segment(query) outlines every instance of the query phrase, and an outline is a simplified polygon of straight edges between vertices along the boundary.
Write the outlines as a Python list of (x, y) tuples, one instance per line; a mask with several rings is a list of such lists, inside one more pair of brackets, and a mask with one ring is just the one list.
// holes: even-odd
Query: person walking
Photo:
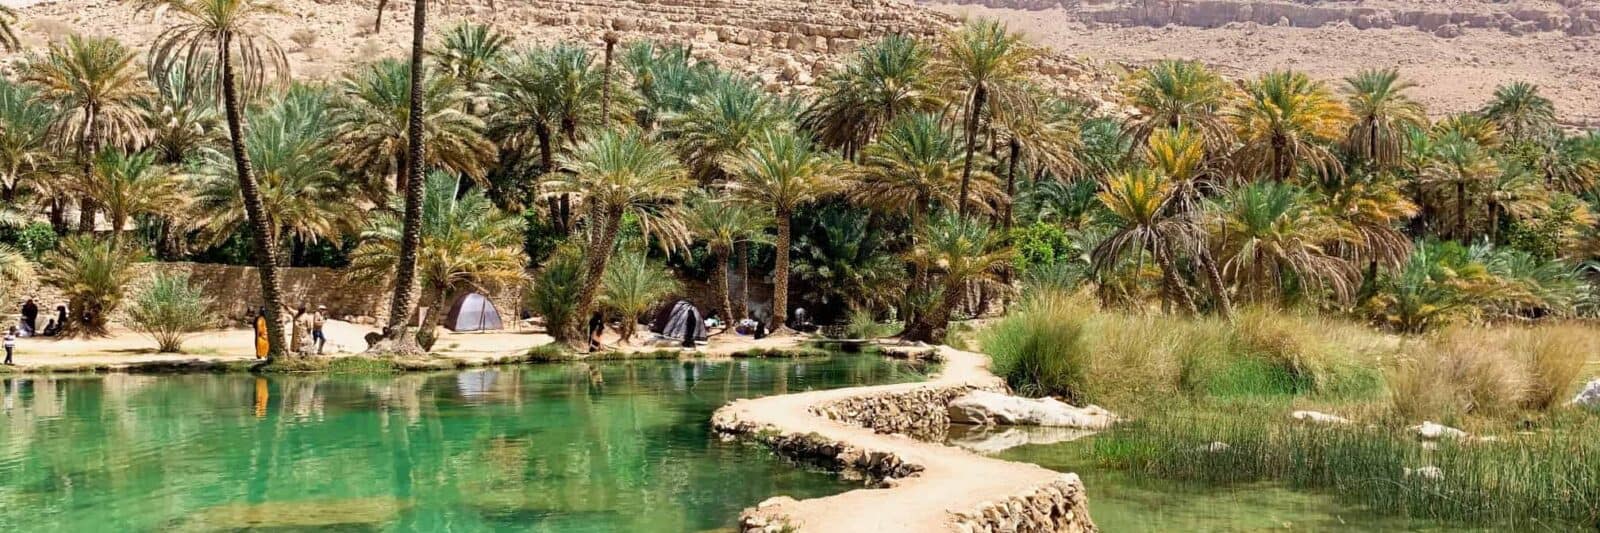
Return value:
[(13, 354), (16, 344), (18, 336), (16, 327), (10, 327), (3, 339), (3, 345), (5, 353), (4, 365), (13, 366)]
[(326, 306), (319, 303), (312, 317), (312, 340), (315, 350), (315, 355), (322, 355), (326, 341), (326, 337), (324, 331), (326, 320)]

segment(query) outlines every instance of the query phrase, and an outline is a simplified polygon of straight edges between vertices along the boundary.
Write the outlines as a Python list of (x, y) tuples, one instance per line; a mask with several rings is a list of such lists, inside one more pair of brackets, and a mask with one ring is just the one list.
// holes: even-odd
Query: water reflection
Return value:
[(798, 361), (671, 361), (486, 369), (466, 372), (365, 377), (306, 375), (258, 377), (249, 375), (34, 377), (5, 379), (0, 454), (0, 530), (223, 530), (269, 528), (322, 528), (390, 530), (683, 531), (727, 526), (740, 509), (777, 493), (806, 497), (844, 491), (849, 485), (826, 474), (794, 468), (753, 445), (723, 443), (708, 432), (709, 412), (731, 399), (818, 388), (920, 379), (923, 370), (870, 356)]

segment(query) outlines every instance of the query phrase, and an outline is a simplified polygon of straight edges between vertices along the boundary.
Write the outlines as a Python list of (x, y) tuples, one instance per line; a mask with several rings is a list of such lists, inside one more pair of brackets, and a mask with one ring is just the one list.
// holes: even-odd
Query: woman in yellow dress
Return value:
[(258, 313), (254, 324), (256, 357), (259, 359), (266, 359), (270, 349), (270, 344), (267, 324), (268, 324), (264, 307)]

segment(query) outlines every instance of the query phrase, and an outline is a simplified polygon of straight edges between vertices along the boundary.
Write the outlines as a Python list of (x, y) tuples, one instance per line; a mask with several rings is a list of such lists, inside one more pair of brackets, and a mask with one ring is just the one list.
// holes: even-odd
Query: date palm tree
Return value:
[(1162, 282), (1162, 300), (1168, 306), (1174, 302), (1181, 303), (1184, 309), (1193, 312), (1196, 308), (1192, 297), (1177, 274), (1177, 252), (1186, 248), (1201, 234), (1200, 229), (1191, 218), (1178, 215), (1172, 207), (1175, 197), (1173, 184), (1166, 176), (1147, 170), (1140, 169), (1122, 173), (1112, 178), (1098, 197), (1113, 219), (1114, 232), (1098, 244), (1090, 253), (1093, 271), (1098, 276), (1106, 276), (1130, 256), (1135, 257), (1136, 269), (1141, 269), (1146, 257), (1154, 260), (1160, 271)]
[[(410, 73), (407, 64), (391, 59), (385, 59), (352, 73), (340, 85), (341, 96), (330, 119), (334, 125), (335, 163), (368, 178), (369, 195), (384, 197), (382, 181), (393, 176), (394, 191), (406, 192), (410, 177), (405, 164), (409, 157)], [(483, 135), (484, 121), (464, 111), (465, 95), (459, 83), (451, 78), (439, 77), (429, 81), (421, 98), (426, 152), (422, 159), (424, 168), (437, 169), (474, 178), (482, 177), (495, 155), (494, 145)]]
[(620, 326), (618, 330), (621, 344), (630, 344), (640, 320), (649, 309), (671, 295), (681, 290), (681, 285), (664, 265), (650, 260), (644, 252), (631, 250), (621, 252), (614, 260), (610, 261), (603, 276), (601, 299), (604, 306), (619, 319)]
[[(137, 104), (147, 91), (143, 78), (135, 69), (133, 51), (114, 39), (71, 35), (63, 41), (51, 44), (44, 56), (30, 56), (19, 69), (21, 79), (37, 88), (36, 100), (59, 110), (50, 133), (59, 147), (71, 147), (80, 167), (80, 177), (87, 179), (93, 175), (96, 156), (102, 147), (135, 148), (144, 143), (147, 133)], [(79, 231), (92, 231), (96, 206), (93, 198), (84, 197), (80, 199)]]
[[(519, 280), (523, 275), (525, 255), (522, 250), (522, 220), (498, 210), (479, 188), (459, 194), (460, 179), (437, 171), (429, 174), (425, 182), (421, 253), (417, 259), (420, 284), (428, 290), (434, 309), (429, 321), (429, 331), (441, 324), (452, 294), (464, 290), (487, 292), (491, 287)], [(402, 197), (396, 196), (391, 201), (390, 209), (377, 212), (361, 233), (361, 242), (352, 253), (348, 272), (352, 279), (368, 282), (381, 282), (394, 272), (403, 252), (404, 227)]]
[(1129, 103), (1139, 110), (1140, 114), (1130, 121), (1124, 133), (1135, 145), (1142, 144), (1155, 131), (1166, 129), (1188, 129), (1204, 140), (1206, 149), (1217, 152), (1227, 146), (1233, 134), (1222, 114), (1234, 92), (1226, 81), (1199, 62), (1187, 60), (1163, 60), (1137, 72), (1124, 90)]
[[(860, 165), (850, 178), (846, 195), (852, 202), (888, 213), (906, 215), (914, 229), (923, 225), (930, 213), (937, 210), (956, 210), (961, 202), (961, 175), (965, 154), (960, 140), (955, 136), (941, 116), (927, 113), (916, 113), (903, 116), (893, 122), (881, 136), (863, 151)], [(1002, 196), (1002, 192), (994, 176), (981, 168), (989, 165), (981, 165), (972, 176), (969, 193), (975, 206), (986, 209)]]
[(1405, 135), (1406, 129), (1426, 127), (1427, 119), (1423, 106), (1405, 93), (1416, 84), (1401, 79), (1397, 70), (1391, 68), (1380, 70), (1365, 70), (1345, 79), (1346, 102), (1353, 116), (1343, 141), (1344, 150), (1359, 160), (1367, 162), (1376, 170), (1386, 170), (1396, 167), (1404, 158), (1404, 150), (1407, 146)]
[(1480, 112), (1482, 116), (1498, 125), (1501, 130), (1514, 142), (1526, 141), (1549, 132), (1555, 128), (1555, 110), (1553, 102), (1539, 94), (1538, 86), (1527, 82), (1515, 82), (1497, 87), (1491, 100)]
[(936, 301), (929, 312), (918, 315), (902, 335), (903, 340), (935, 343), (942, 342), (951, 314), (963, 289), (973, 283), (995, 283), (999, 278), (1000, 269), (1011, 260), (1012, 252), (1005, 244), (1003, 234), (984, 221), (962, 217), (957, 214), (945, 212), (929, 224), (917, 229), (919, 245), (912, 250), (909, 259), (923, 270), (939, 276), (941, 288)]
[(56, 120), (54, 109), (37, 101), (33, 88), (0, 79), (0, 199), (10, 203), (20, 201), (19, 194), (41, 173), (53, 165), (54, 154), (50, 146), (50, 128)]
[(941, 48), (942, 55), (938, 73), (946, 80), (947, 91), (961, 95), (960, 105), (964, 113), (966, 145), (959, 199), (958, 213), (964, 217), (969, 211), (968, 195), (978, 134), (983, 122), (985, 107), (992, 100), (1003, 102), (1016, 97), (1021, 84), (1029, 75), (1028, 64), (1038, 53), (1025, 43), (1021, 35), (1010, 32), (1003, 24), (991, 19), (971, 22), (947, 34)]
[(468, 94), (467, 112), (475, 114), (480, 110), (478, 100), (487, 97), (495, 80), (495, 65), (503, 60), (512, 42), (511, 37), (487, 25), (464, 22), (452, 28), (443, 35), (439, 44), (430, 52), (442, 75), (455, 79)]
[(1294, 177), (1300, 168), (1307, 167), (1320, 176), (1329, 176), (1342, 172), (1338, 159), (1329, 147), (1343, 132), (1349, 113), (1324, 84), (1296, 71), (1274, 71), (1244, 85), (1242, 98), (1229, 115), (1240, 145), (1236, 155), (1242, 169), (1250, 179), (1258, 176), (1277, 181), (1285, 181)]
[(130, 218), (137, 215), (169, 213), (183, 205), (185, 195), (179, 188), (179, 183), (166, 168), (155, 163), (156, 154), (149, 151), (129, 154), (113, 149), (104, 149), (97, 157), (94, 175), (75, 184), (76, 189), (86, 196), (95, 198), (105, 212), (112, 229), (111, 241), (117, 244)]
[(702, 94), (692, 97), (683, 112), (664, 116), (664, 127), (675, 139), (675, 146), (681, 158), (702, 184), (729, 178), (738, 159), (768, 131), (789, 128), (790, 113), (776, 99), (752, 81), (739, 76), (723, 75), (712, 81)]
[[(291, 238), (304, 242), (336, 239), (354, 230), (360, 210), (350, 199), (357, 191), (353, 182), (343, 178), (335, 169), (331, 147), (327, 141), (332, 134), (328, 95), (320, 89), (298, 85), (291, 87), (273, 106), (251, 113), (245, 140), (246, 152), (252, 162), (265, 212), (270, 242), (282, 247)], [(203, 214), (200, 234), (212, 244), (219, 243), (249, 220), (242, 203), (236, 171), (227, 154), (210, 150), (195, 184), (196, 209)]]
[(777, 228), (772, 322), (776, 331), (786, 331), (790, 259), (792, 239), (791, 228), (792, 216), (798, 208), (837, 190), (841, 169), (837, 162), (825, 153), (807, 136), (798, 132), (769, 131), (749, 147), (733, 165), (736, 181), (729, 187), (734, 197), (748, 204), (772, 210)]
[(21, 287), (32, 282), (35, 276), (35, 269), (34, 265), (23, 252), (8, 244), (0, 244), (0, 288), (0, 297), (9, 301), (16, 295), (6, 292), (12, 287)]
[(1457, 133), (1452, 132), (1439, 139), (1434, 148), (1434, 154), (1429, 164), (1422, 172), (1420, 182), (1433, 190), (1433, 196), (1441, 200), (1453, 215), (1454, 221), (1450, 233), (1451, 237), (1465, 243), (1472, 237), (1468, 221), (1469, 205), (1498, 174), (1500, 169), (1488, 152), (1476, 142)]
[(58, 247), (43, 258), (38, 274), (42, 282), (59, 290), (68, 300), (68, 307), (73, 310), (67, 323), (60, 326), (70, 335), (104, 335), (110, 315), (121, 304), (125, 289), (134, 278), (133, 265), (141, 258), (137, 247), (125, 246), (87, 234), (79, 234), (65, 238)]
[(1541, 179), (1532, 170), (1517, 163), (1501, 163), (1499, 171), (1486, 184), (1484, 191), (1484, 200), (1486, 211), (1487, 236), (1490, 243), (1498, 243), (1501, 221), (1508, 218), (1515, 220), (1525, 220), (1551, 208), (1550, 193), (1544, 186)]
[(685, 176), (685, 171), (666, 147), (633, 130), (606, 130), (578, 144), (575, 150), (558, 158), (558, 163), (564, 172), (548, 174), (544, 185), (548, 195), (571, 194), (586, 206), (587, 234), (581, 286), (573, 306), (576, 318), (567, 330), (550, 332), (560, 340), (578, 344), (584, 338), (577, 327), (591, 311), (625, 216), (637, 221), (647, 234), (659, 236), (668, 241), (681, 243), (688, 235), (678, 207), (684, 193), (692, 184)]
[(273, 5), (260, 0), (141, 0), (141, 8), (152, 9), (163, 5), (176, 22), (160, 34), (151, 48), (150, 72), (159, 73), (181, 71), (188, 87), (220, 87), (232, 154), (242, 200), (251, 225), (251, 233), (267, 316), (270, 360), (286, 354), (280, 312), (283, 306), (278, 270), (281, 265), (274, 247), (258, 181), (245, 148), (244, 110), (246, 103), (265, 89), (279, 85), (288, 74), (286, 57), (275, 41), (259, 27), (265, 18), (282, 13)]
[(1303, 190), (1296, 185), (1278, 182), (1257, 182), (1238, 187), (1220, 201), (1211, 231), (1223, 275), (1235, 284), (1243, 298), (1261, 304), (1287, 297), (1289, 287), (1296, 286), (1330, 293), (1341, 302), (1349, 302), (1354, 293), (1360, 275), (1351, 263), (1329, 252), (1326, 244), (1354, 239), (1341, 225), (1329, 220), (1317, 210)]
[[(766, 240), (763, 230), (771, 225), (771, 218), (768, 211), (704, 192), (690, 196), (685, 219), (687, 228), (696, 238), (705, 242), (711, 257), (712, 269), (710, 282), (717, 293), (718, 302), (726, 314), (743, 308), (745, 302), (741, 301), (739, 307), (734, 307), (728, 278), (729, 258), (739, 245)], [(730, 316), (742, 319), (743, 313)]]
[(15, 33), (14, 26), (18, 18), (17, 12), (14, 7), (6, 6), (0, 6), (0, 46), (9, 51), (16, 51), (20, 46), (20, 42)]
[(852, 55), (843, 69), (829, 75), (821, 84), (820, 93), (801, 116), (800, 122), (803, 127), (816, 133), (819, 142), (831, 148), (840, 150), (847, 159), (852, 159), (900, 116), (912, 112), (933, 110), (940, 105), (932, 73), (932, 50), (919, 40), (899, 34), (891, 34), (869, 44)]

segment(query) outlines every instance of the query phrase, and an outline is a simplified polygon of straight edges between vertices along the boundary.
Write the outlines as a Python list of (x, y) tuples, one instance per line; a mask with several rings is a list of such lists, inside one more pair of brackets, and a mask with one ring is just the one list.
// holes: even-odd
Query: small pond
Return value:
[(828, 473), (788, 462), (755, 444), (721, 441), (709, 430), (710, 413), (729, 400), (815, 389), (923, 380), (925, 368), (876, 356), (842, 356), (791, 360), (655, 361), (509, 367), (458, 372), (383, 376), (120, 375), (64, 378), (5, 378), (0, 419), (0, 531), (479, 531), (483, 530), (680, 532), (730, 527), (741, 510), (778, 493), (803, 498), (844, 492), (858, 485)]

